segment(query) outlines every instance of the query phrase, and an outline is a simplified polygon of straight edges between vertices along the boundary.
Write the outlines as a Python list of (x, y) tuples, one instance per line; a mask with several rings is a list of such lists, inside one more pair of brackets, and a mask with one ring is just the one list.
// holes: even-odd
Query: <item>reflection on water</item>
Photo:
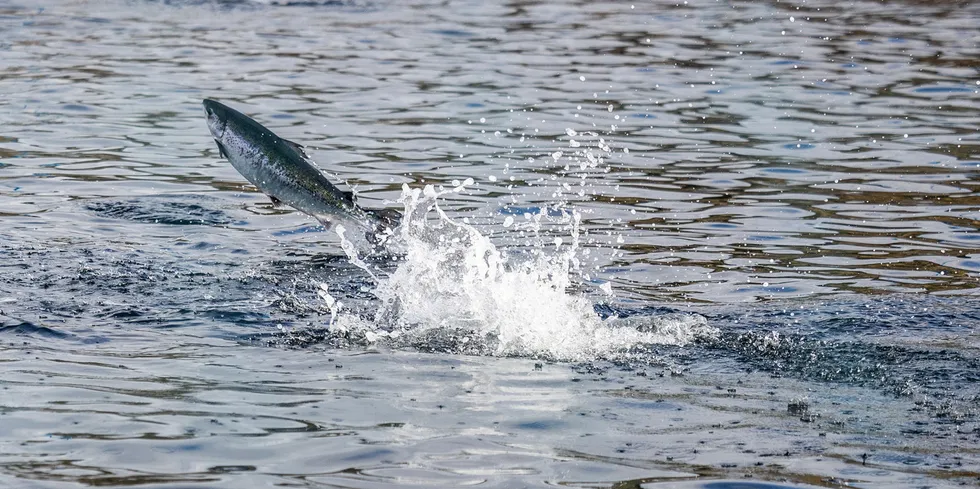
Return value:
[[(855, 1), (468, 2), (0, 1), (0, 393), (0, 485), (41, 484), (227, 486), (282, 484), (343, 487), (496, 485), (501, 486), (743, 487), (742, 477), (830, 486), (844, 482), (892, 487), (973, 485), (980, 470), (977, 361), (980, 197), (980, 4), (973, 2)], [(448, 356), (473, 350), (463, 337), (408, 345), (433, 354), (379, 351), (360, 338), (318, 330), (332, 313), (317, 297), (315, 282), (324, 282), (355, 316), (378, 309), (365, 274), (342, 259), (336, 238), (299, 213), (273, 207), (218, 156), (199, 107), (205, 96), (225, 101), (305, 146), (325, 170), (356, 188), (366, 207), (393, 206), (402, 188), (474, 179), (476, 184), (443, 204), (453, 218), (467, 218), (500, 246), (525, 247), (522, 225), (535, 213), (559, 220), (571, 208), (582, 214), (581, 292), (605, 299), (596, 285), (612, 282), (612, 303), (595, 307), (604, 316), (696, 312), (720, 333), (687, 346), (639, 345), (624, 354), (573, 367), (536, 360)], [(811, 411), (788, 413), (804, 396)]]
[[(883, 487), (906, 487), (976, 477), (971, 433), (908, 420), (908, 402), (850, 387), (806, 389), (796, 382), (746, 374), (736, 384), (723, 376), (704, 376), (690, 383), (654, 364), (631, 370), (585, 367), (573, 372), (565, 366), (527, 360), (421, 354), (251, 348), (216, 339), (167, 339), (174, 331), (159, 331), (130, 338), (138, 347), (122, 352), (70, 342), (31, 341), (22, 349), (0, 351), (5, 396), (0, 416), (0, 481), (13, 486), (21, 480), (105, 486), (160, 484), (166, 487), (265, 487), (285, 484), (318, 487), (456, 487), (473, 484), (501, 487), (527, 486), (622, 487), (728, 487), (713, 479), (731, 477), (745, 481), (729, 487), (768, 489), (810, 486), (757, 482), (768, 479), (836, 487), (843, 481), (868, 481)], [(915, 452), (901, 446), (914, 430), (955, 434), (946, 438), (918, 434)], [(807, 405), (803, 414), (786, 411), (787, 402)], [(803, 401), (785, 396), (802, 390), (812, 396)]]

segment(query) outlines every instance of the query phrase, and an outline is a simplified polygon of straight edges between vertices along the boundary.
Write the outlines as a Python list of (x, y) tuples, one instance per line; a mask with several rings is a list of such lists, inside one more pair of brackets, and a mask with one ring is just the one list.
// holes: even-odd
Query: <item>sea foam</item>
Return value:
[[(421, 189), (404, 186), (399, 203), (404, 206), (402, 224), (393, 232), (388, 246), (399, 251), (395, 271), (383, 275), (362, 260), (353, 246), (342, 246), (353, 264), (366, 269), (377, 280), (372, 292), (380, 302), (372, 318), (357, 317), (340, 310), (324, 287), (322, 296), (333, 312), (331, 330), (357, 330), (371, 340), (417, 344), (418, 340), (441, 336), (468, 344), (458, 350), (494, 355), (530, 357), (577, 361), (607, 358), (640, 344), (684, 344), (712, 331), (703, 316), (692, 314), (674, 314), (663, 317), (600, 318), (586, 294), (572, 292), (578, 265), (580, 215), (574, 211), (561, 214), (567, 225), (568, 239), (557, 238), (528, 252), (510, 255), (499, 249), (474, 226), (450, 217), (440, 206), (440, 200), (473, 184), (471, 179), (455, 187), (438, 189), (430, 184)], [(547, 209), (529, 220), (547, 219)], [(344, 229), (339, 227), (338, 234), (344, 239)]]

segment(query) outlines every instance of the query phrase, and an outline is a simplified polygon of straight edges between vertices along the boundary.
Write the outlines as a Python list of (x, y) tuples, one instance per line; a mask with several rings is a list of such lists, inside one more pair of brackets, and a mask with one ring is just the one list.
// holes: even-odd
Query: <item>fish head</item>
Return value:
[(212, 135), (216, 140), (220, 141), (223, 136), (228, 124), (229, 118), (234, 112), (233, 110), (221, 103), (210, 99), (204, 99), (203, 104), (206, 114), (208, 127)]

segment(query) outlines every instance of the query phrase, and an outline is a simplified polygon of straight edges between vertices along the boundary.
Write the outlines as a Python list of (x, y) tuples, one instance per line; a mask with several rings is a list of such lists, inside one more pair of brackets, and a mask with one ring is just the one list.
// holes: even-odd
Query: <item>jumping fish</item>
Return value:
[(243, 177), (272, 199), (274, 204), (287, 204), (315, 218), (326, 227), (340, 223), (346, 227), (357, 226), (365, 231), (365, 236), (372, 244), (378, 244), (400, 222), (401, 214), (392, 209), (370, 210), (356, 204), (353, 193), (340, 190), (322, 173), (300, 145), (280, 137), (251, 118), (217, 101), (205, 99), (203, 103), (207, 118), (207, 124), (220, 152)]

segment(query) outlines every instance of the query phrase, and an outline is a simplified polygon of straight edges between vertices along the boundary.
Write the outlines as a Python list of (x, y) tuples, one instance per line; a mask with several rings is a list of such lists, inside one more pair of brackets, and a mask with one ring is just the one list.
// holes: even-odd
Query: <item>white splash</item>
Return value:
[(336, 233), (340, 239), (341, 246), (351, 263), (367, 272), (376, 283), (379, 279), (367, 264), (363, 261), (359, 255), (358, 247), (347, 238), (346, 233), (346, 228), (342, 225), (338, 224), (335, 228)]
[(328, 284), (317, 281), (317, 293), (330, 312), (330, 320), (327, 326), (328, 328), (332, 327), (343, 304), (335, 299), (329, 292)]
[[(587, 297), (571, 292), (573, 273), (578, 265), (580, 215), (576, 212), (567, 213), (570, 235), (567, 239), (555, 239), (552, 246), (542, 246), (525, 255), (507, 256), (473, 226), (452, 219), (440, 208), (439, 200), (448, 194), (460, 192), (473, 181), (469, 179), (454, 188), (438, 191), (431, 184), (421, 189), (404, 186), (399, 202), (404, 206), (403, 221), (391, 238), (393, 246), (403, 253), (394, 272), (387, 276), (377, 277), (374, 293), (381, 302), (373, 322), (341, 317), (331, 321), (332, 328), (359, 328), (372, 341), (378, 338), (419, 338), (436, 330), (459, 331), (462, 337), (486, 342), (487, 353), (496, 355), (542, 357), (560, 360), (584, 361), (609, 356), (639, 344), (684, 344), (710, 329), (702, 315), (683, 315), (659, 318), (600, 319)], [(368, 269), (349, 245), (343, 245), (353, 264)], [(548, 210), (542, 209), (540, 219)]]

